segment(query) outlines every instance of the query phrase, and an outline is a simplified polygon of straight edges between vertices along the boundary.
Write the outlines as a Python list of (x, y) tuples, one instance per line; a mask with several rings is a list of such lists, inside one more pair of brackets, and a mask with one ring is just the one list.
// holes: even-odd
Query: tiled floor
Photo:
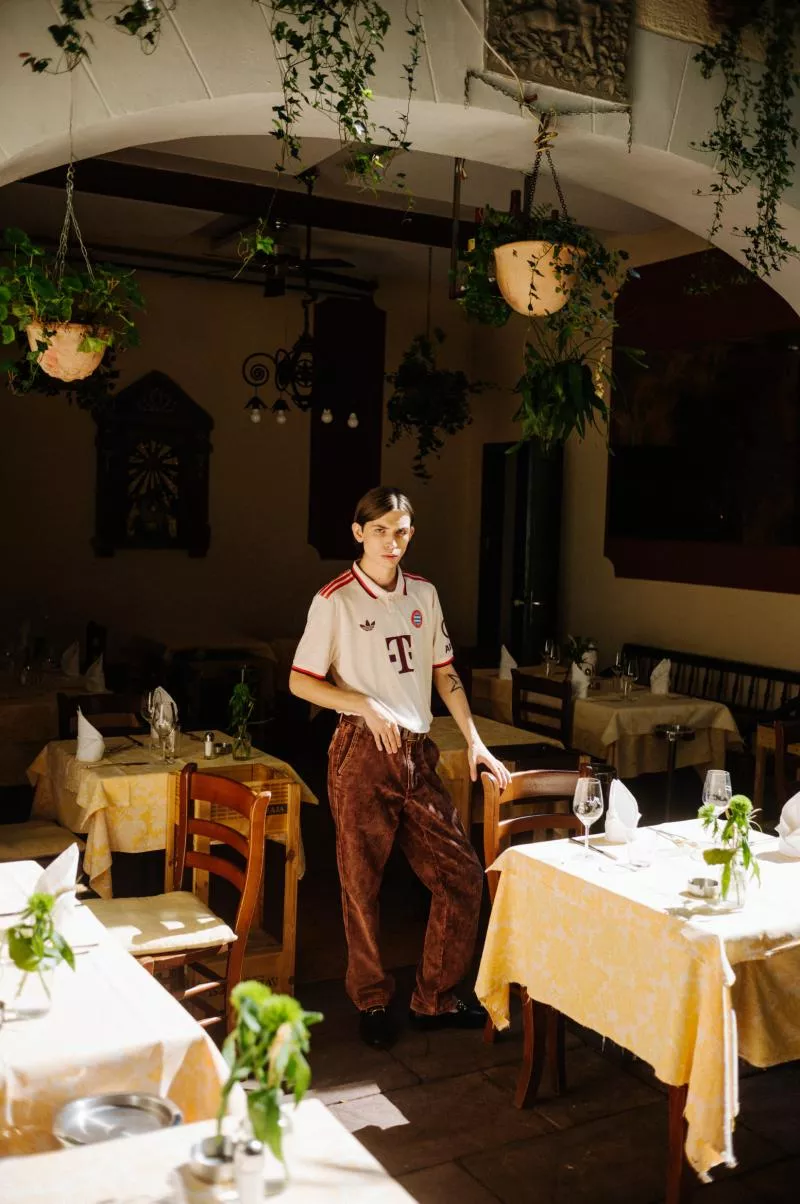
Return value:
[[(534, 1109), (518, 1111), (510, 1097), (522, 1044), (517, 1024), (488, 1047), (479, 1033), (415, 1033), (404, 1026), (396, 1045), (388, 1053), (369, 1050), (357, 1040), (355, 1011), (344, 997), (341, 981), (306, 985), (299, 992), (305, 1006), (321, 1009), (326, 1017), (312, 1037), (313, 1090), (420, 1204), (655, 1204), (663, 1198), (667, 1123), (665, 1094), (643, 1065), (607, 1047), (604, 1052), (575, 1032), (568, 1033), (568, 1090), (557, 1100), (544, 1091)], [(750, 1204), (797, 1199), (800, 1176), (800, 1065), (793, 1064), (770, 1071), (750, 1073), (741, 1079), (742, 1109), (734, 1141), (740, 1164), (736, 1171), (718, 1171), (711, 1186), (697, 1185), (692, 1204)], [(397, 1020), (402, 1024), (411, 986), (411, 973), (399, 974)]]

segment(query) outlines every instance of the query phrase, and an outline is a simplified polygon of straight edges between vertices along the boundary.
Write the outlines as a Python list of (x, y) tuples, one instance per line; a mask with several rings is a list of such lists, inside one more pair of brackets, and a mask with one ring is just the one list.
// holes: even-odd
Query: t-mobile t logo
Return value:
[[(406, 633), (385, 638), (390, 662), (401, 666), (398, 671), (401, 674), (414, 671), (411, 663), (411, 635)], [(396, 651), (391, 651), (393, 643), (396, 647)]]

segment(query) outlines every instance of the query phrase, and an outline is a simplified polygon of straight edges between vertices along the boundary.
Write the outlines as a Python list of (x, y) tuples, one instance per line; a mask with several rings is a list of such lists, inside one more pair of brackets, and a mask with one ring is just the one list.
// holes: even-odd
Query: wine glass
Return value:
[(171, 701), (161, 699), (153, 708), (151, 714), (151, 722), (154, 730), (159, 739), (161, 747), (161, 757), (164, 762), (169, 760), (168, 756), (167, 741), (175, 729), (177, 717), (174, 705)]
[(615, 691), (620, 689), (620, 679), (623, 675), (624, 671), (624, 659), (622, 650), (620, 649), (616, 652), (614, 661), (611, 667), (611, 670), (614, 680)]
[(732, 796), (732, 788), (729, 771), (714, 769), (707, 772), (703, 789), (703, 805), (713, 805), (715, 815), (718, 817), (726, 811)]
[(635, 658), (631, 658), (625, 663), (624, 683), (627, 687), (624, 691), (625, 696), (629, 701), (631, 698), (634, 684), (637, 682), (639, 674), (639, 666), (638, 662)]
[(546, 676), (549, 677), (551, 672), (551, 668), (555, 658), (555, 641), (549, 637), (544, 643), (543, 653), (546, 669)]
[(588, 777), (578, 778), (575, 789), (573, 800), (573, 811), (580, 820), (584, 827), (584, 856), (588, 857), (589, 853), (588, 839), (590, 826), (603, 814), (603, 800), (601, 783), (598, 778)]

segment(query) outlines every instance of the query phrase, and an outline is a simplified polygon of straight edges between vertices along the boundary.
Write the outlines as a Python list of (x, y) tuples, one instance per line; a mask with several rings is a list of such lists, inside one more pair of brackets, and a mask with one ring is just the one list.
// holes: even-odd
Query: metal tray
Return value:
[(181, 1124), (183, 1120), (182, 1112), (169, 1100), (147, 1094), (123, 1093), (80, 1098), (69, 1102), (60, 1109), (54, 1120), (53, 1134), (64, 1147), (81, 1146), (119, 1138), (147, 1133)]

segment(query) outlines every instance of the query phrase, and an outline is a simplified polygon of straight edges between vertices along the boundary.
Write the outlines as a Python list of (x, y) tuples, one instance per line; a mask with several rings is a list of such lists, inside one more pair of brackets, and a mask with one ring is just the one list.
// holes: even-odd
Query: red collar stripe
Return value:
[(419, 575), (407, 572), (403, 575), (409, 579), (426, 583), (430, 583), (429, 580)]
[(328, 598), (339, 589), (348, 584), (353, 580), (354, 575), (350, 569), (345, 574), (331, 582), (320, 591), (321, 596)]
[(352, 571), (355, 578), (368, 595), (375, 600), (378, 596), (372, 592), (363, 579), (360, 572), (359, 572), (354, 568)]

